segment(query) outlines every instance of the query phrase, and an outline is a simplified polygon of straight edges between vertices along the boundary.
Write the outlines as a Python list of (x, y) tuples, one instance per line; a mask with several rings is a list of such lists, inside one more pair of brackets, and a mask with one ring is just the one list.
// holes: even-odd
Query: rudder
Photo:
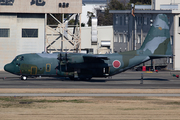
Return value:
[(140, 49), (138, 50), (143, 51), (143, 54), (151, 56), (152, 55), (172, 55), (172, 53), (170, 41), (170, 35), (169, 31), (168, 20), (167, 15), (163, 14), (158, 14), (155, 20), (146, 37)]

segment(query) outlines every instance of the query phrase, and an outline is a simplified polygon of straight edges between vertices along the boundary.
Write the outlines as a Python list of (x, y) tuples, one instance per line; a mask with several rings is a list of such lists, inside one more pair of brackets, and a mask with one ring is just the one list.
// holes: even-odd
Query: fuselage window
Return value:
[(23, 61), (24, 60), (24, 56), (18, 56), (12, 61)]

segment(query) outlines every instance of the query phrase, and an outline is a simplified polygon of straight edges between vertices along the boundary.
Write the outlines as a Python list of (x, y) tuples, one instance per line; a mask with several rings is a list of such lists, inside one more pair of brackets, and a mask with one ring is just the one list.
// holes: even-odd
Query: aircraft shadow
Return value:
[[(93, 79), (89, 80), (91, 81), (82, 80), (80, 81), (89, 82), (101, 82), (114, 81), (139, 81), (142, 79), (99, 79), (101, 80)], [(168, 79), (154, 78), (144, 78), (143, 81), (170, 81)]]
[[(167, 79), (155, 78), (145, 78), (142, 80), (144, 80), (157, 81), (170, 81)], [(140, 78), (139, 80), (141, 80)]]

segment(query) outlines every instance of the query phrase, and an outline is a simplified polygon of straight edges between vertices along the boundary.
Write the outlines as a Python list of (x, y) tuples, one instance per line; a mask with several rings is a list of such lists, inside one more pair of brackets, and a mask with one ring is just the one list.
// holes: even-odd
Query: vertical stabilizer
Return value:
[(140, 49), (139, 50), (144, 53), (143, 54), (151, 56), (168, 56), (172, 55), (172, 53), (170, 41), (170, 36), (168, 23), (168, 19), (166, 15), (164, 14), (158, 14), (155, 20), (146, 37)]

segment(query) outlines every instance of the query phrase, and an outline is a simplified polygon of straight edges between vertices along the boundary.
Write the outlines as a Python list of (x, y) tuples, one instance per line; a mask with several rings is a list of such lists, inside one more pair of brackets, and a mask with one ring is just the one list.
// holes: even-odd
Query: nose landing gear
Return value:
[(27, 77), (25, 76), (21, 76), (21, 80), (22, 80), (26, 81), (27, 79)]

